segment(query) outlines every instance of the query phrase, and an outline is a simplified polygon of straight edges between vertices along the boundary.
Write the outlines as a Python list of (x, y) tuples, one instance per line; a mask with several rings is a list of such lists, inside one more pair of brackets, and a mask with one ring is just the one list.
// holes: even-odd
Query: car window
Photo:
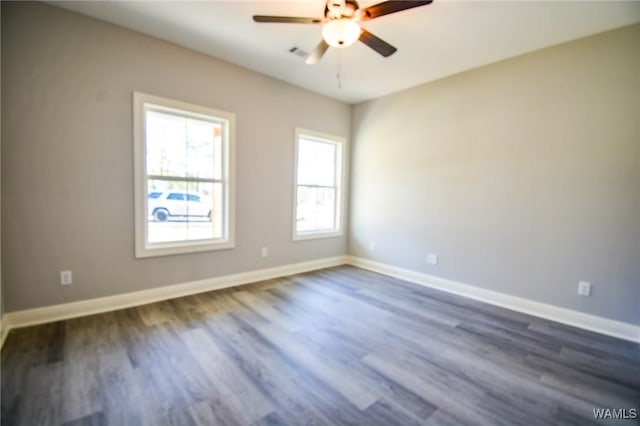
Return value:
[(184, 200), (185, 198), (185, 194), (177, 193), (170, 193), (167, 198), (169, 200)]
[(187, 194), (187, 198), (189, 202), (190, 201), (200, 202), (200, 197), (196, 195), (191, 194)]
[(151, 199), (155, 199), (159, 198), (162, 193), (163, 192), (152, 192), (148, 194), (148, 198)]

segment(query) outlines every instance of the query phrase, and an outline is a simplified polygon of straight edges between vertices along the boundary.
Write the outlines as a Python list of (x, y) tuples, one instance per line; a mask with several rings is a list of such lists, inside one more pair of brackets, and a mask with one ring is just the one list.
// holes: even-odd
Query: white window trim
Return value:
[[(134, 128), (134, 214), (135, 236), (135, 258), (142, 258), (200, 252), (234, 248), (235, 242), (235, 114), (206, 107), (151, 95), (139, 92), (133, 92)], [(227, 155), (223, 159), (224, 163), (223, 167), (225, 187), (224, 195), (225, 218), (226, 222), (223, 227), (224, 238), (213, 240), (187, 241), (147, 244), (147, 223), (148, 214), (146, 169), (144, 107), (145, 103), (169, 110), (186, 111), (196, 116), (200, 113), (204, 117), (216, 117), (227, 122), (227, 142), (222, 146), (228, 150)]]
[[(338, 237), (344, 235), (344, 217), (345, 213), (344, 209), (345, 203), (344, 196), (345, 192), (343, 188), (345, 180), (346, 169), (345, 152), (346, 138), (301, 128), (295, 128), (294, 150), (293, 187), (293, 200), (292, 231), (293, 241), (299, 241), (323, 238)], [(297, 228), (297, 186), (298, 152), (299, 140), (301, 136), (324, 143), (332, 143), (337, 147), (336, 152), (336, 169), (337, 173), (336, 180), (336, 206), (335, 210), (336, 218), (336, 226), (333, 230), (327, 231), (309, 231), (298, 233)]]

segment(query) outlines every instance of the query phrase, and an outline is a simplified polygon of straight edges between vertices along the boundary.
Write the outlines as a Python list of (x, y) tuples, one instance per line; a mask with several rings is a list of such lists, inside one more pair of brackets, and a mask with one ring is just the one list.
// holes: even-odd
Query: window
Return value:
[(296, 129), (296, 136), (294, 210), (294, 240), (335, 236), (342, 235), (341, 213), (342, 205), (342, 193), (341, 188), (343, 171), (342, 162), (344, 139), (301, 129)]
[(234, 151), (235, 115), (225, 112), (135, 92), (134, 97), (135, 224), (136, 258), (213, 250), (234, 247), (233, 155)]

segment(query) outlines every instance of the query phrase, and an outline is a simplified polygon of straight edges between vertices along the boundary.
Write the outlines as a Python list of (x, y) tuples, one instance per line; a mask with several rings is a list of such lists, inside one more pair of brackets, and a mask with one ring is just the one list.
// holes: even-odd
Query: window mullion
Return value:
[(299, 184), (297, 186), (301, 187), (316, 188), (331, 189), (335, 189), (338, 187), (334, 186), (321, 185), (309, 184)]
[(221, 183), (224, 181), (220, 179), (206, 178), (182, 177), (173, 176), (153, 175), (146, 175), (147, 179), (168, 181), (187, 182), (192, 182), (215, 183)]

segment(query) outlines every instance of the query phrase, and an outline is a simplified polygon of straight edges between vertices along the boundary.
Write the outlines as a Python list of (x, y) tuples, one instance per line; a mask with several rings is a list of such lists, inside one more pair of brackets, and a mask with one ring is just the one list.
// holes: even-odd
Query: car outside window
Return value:
[(167, 198), (169, 200), (184, 200), (184, 194), (176, 193), (170, 193)]

